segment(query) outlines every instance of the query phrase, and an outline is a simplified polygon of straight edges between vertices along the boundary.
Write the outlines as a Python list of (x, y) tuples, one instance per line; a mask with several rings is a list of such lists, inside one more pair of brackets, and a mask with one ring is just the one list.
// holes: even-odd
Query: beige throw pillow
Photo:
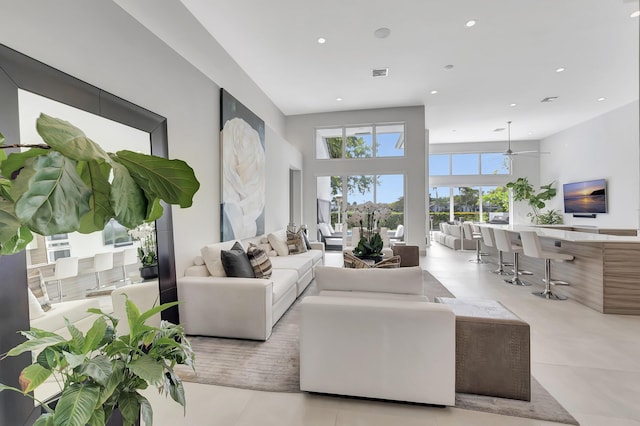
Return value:
[(44, 312), (51, 310), (51, 304), (45, 283), (39, 280), (30, 280), (28, 284), (29, 289), (33, 294), (36, 298), (39, 304)]
[(227, 277), (221, 259), (221, 250), (230, 250), (237, 241), (228, 241), (226, 242), (217, 243), (204, 246), (201, 250), (201, 254), (205, 264), (211, 275), (215, 277)]
[(307, 252), (307, 249), (302, 230), (295, 232), (287, 232), (287, 245), (289, 254), (297, 254)]
[(261, 247), (251, 244), (247, 250), (247, 255), (252, 266), (255, 274), (255, 278), (270, 278), (272, 274), (272, 265), (270, 260), (265, 251)]
[(273, 248), (279, 256), (287, 256), (289, 253), (289, 251), (286, 240), (280, 238), (275, 233), (270, 233), (267, 237), (269, 242)]

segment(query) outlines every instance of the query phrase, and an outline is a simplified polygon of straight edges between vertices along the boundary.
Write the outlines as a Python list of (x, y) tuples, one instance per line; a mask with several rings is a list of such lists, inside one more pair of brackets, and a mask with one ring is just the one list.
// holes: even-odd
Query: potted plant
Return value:
[(158, 274), (158, 262), (156, 248), (156, 242), (155, 225), (152, 221), (151, 223), (144, 223), (129, 231), (128, 232), (134, 239), (140, 241), (140, 245), (138, 248), (138, 257), (142, 265), (140, 272), (142, 278), (146, 280), (149, 279), (157, 278)]
[(527, 201), (528, 205), (532, 208), (532, 212), (527, 214), (531, 219), (534, 224), (559, 224), (563, 223), (563, 218), (559, 212), (553, 210), (546, 212), (541, 211), (546, 206), (545, 202), (550, 200), (556, 196), (557, 191), (553, 186), (554, 182), (547, 185), (540, 186), (540, 192), (536, 193), (534, 187), (529, 183), (527, 178), (518, 178), (516, 181), (507, 183), (506, 187), (513, 190), (513, 195), (514, 201)]
[(376, 227), (377, 223), (385, 219), (389, 214), (388, 209), (377, 209), (373, 203), (369, 202), (363, 206), (362, 210), (357, 210), (352, 215), (350, 219), (351, 221), (359, 224), (360, 228), (360, 240), (353, 250), (354, 255), (362, 259), (371, 259), (377, 261), (382, 260), (382, 251), (384, 243), (380, 234)]
[[(72, 337), (68, 339), (54, 333), (38, 329), (21, 332), (28, 340), (12, 349), (5, 356), (16, 356), (29, 351), (37, 353), (35, 361), (20, 373), (20, 389), (0, 384), (0, 391), (9, 390), (21, 392), (39, 402), (45, 411), (33, 425), (37, 426), (62, 425), (68, 426), (105, 425), (117, 407), (125, 425), (133, 425), (140, 416), (146, 425), (151, 425), (154, 419), (151, 404), (139, 391), (155, 385), (158, 390), (184, 406), (185, 398), (182, 382), (173, 369), (175, 365), (182, 364), (193, 367), (194, 354), (181, 326), (162, 321), (159, 328), (145, 324), (148, 318), (178, 303), (174, 302), (157, 306), (143, 313), (127, 297), (126, 308), (130, 334), (117, 336), (118, 319), (94, 308), (89, 311), (100, 315), (85, 335), (67, 320), (67, 329)], [(61, 394), (56, 400), (47, 402), (39, 401), (28, 394), (53, 376), (61, 386)]]
[[(113, 153), (106, 152), (79, 129), (66, 121), (42, 113), (35, 124), (44, 144), (5, 144), (5, 137), (0, 133), (0, 256), (21, 252), (33, 238), (32, 232), (45, 236), (71, 232), (89, 233), (102, 230), (112, 217), (128, 229), (158, 219), (164, 214), (160, 201), (189, 208), (200, 185), (191, 167), (181, 160), (164, 158), (124, 150)], [(25, 394), (35, 388), (54, 372), (64, 376), (64, 387), (56, 408), (39, 420), (38, 425), (102, 425), (115, 405), (119, 406), (126, 424), (140, 411), (147, 425), (151, 421), (149, 405), (135, 392), (152, 384), (159, 386), (184, 405), (183, 387), (171, 369), (177, 363), (190, 363), (193, 358), (180, 326), (165, 324), (158, 329), (144, 324), (147, 318), (173, 305), (164, 305), (141, 314), (132, 303), (126, 303), (131, 335), (115, 338), (116, 319), (102, 313), (86, 336), (68, 324), (72, 339), (67, 340), (48, 332), (33, 330), (23, 333), (28, 340), (14, 350), (11, 355), (30, 350), (40, 351), (35, 363), (24, 369), (21, 379)], [(87, 404), (70, 406), (65, 402), (70, 395)], [(60, 406), (72, 408), (71, 414), (57, 414)], [(7, 154), (6, 149), (29, 148), (25, 151)], [(69, 415), (77, 422), (66, 421)], [(9, 388), (1, 385), (0, 390)]]

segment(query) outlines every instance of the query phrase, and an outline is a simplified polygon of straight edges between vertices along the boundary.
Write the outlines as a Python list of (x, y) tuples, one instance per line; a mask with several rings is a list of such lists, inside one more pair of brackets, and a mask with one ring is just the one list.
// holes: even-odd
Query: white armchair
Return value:
[(316, 280), (321, 295), (305, 297), (301, 306), (300, 345), (300, 386), (303, 391), (327, 393), (442, 405), (454, 405), (455, 395), (455, 316), (448, 307), (428, 302), (422, 294), (423, 283), (422, 272), (419, 267), (382, 270), (370, 270), (316, 267)]

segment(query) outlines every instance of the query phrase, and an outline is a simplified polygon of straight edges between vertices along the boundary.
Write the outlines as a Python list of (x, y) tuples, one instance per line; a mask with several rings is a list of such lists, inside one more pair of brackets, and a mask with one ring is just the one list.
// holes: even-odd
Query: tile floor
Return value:
[[(478, 265), (467, 262), (475, 254), (471, 251), (456, 252), (435, 243), (428, 250), (428, 255), (421, 259), (421, 265), (435, 276), (458, 297), (481, 297), (499, 300), (531, 325), (532, 353), (532, 374), (583, 426), (640, 426), (640, 317), (605, 315), (572, 301), (548, 301), (531, 296), (532, 287), (517, 287), (504, 284), (501, 278), (489, 272), (496, 267), (492, 264)], [(547, 422), (489, 414), (453, 408), (437, 408), (296, 393), (270, 393), (224, 387), (185, 383), (187, 398), (186, 416), (179, 405), (152, 392), (147, 394), (153, 404), (155, 425), (278, 426), (385, 426), (508, 425), (521, 426), (554, 424)], [(339, 265), (342, 257), (337, 253), (328, 253), (327, 265)]]

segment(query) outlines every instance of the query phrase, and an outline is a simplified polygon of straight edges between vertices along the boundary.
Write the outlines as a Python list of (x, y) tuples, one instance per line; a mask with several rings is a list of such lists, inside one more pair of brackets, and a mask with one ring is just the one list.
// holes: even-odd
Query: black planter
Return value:
[(152, 266), (144, 266), (140, 268), (140, 274), (144, 281), (145, 280), (153, 279), (158, 277), (158, 265), (154, 265)]

